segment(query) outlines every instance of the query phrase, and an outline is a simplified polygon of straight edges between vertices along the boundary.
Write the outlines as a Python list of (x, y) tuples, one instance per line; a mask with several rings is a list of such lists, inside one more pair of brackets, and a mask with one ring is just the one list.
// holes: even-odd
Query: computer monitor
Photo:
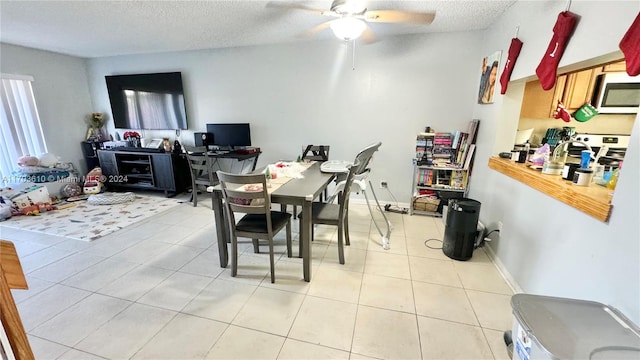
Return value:
[(213, 146), (224, 147), (231, 149), (243, 148), (251, 145), (250, 127), (249, 123), (229, 123), (225, 124), (207, 124), (207, 132), (213, 134)]

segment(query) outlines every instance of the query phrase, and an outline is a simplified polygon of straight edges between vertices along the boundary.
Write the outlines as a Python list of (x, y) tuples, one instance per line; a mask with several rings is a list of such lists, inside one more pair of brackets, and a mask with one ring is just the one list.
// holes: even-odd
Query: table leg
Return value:
[(226, 268), (228, 264), (227, 242), (229, 238), (229, 233), (227, 227), (227, 221), (223, 209), (221, 192), (217, 191), (212, 191), (212, 208), (213, 208), (216, 231), (218, 247), (220, 263), (220, 267)]
[(311, 240), (311, 235), (312, 201), (305, 201), (302, 207), (302, 213), (303, 223), (301, 227), (300, 240), (302, 244), (303, 270), (304, 280), (310, 283), (311, 277), (311, 263), (312, 259)]

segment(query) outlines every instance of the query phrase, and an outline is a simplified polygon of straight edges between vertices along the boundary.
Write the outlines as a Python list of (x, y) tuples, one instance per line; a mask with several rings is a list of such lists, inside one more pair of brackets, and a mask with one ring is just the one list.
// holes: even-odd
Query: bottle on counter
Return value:
[(271, 179), (272, 177), (269, 166), (267, 166), (265, 171), (265, 175), (267, 186), (267, 187), (271, 187)]
[(610, 178), (607, 182), (606, 185), (607, 188), (611, 190), (614, 190), (617, 184), (619, 173), (622, 167), (622, 162), (620, 162), (619, 168), (615, 169)]
[(525, 162), (528, 161), (529, 158), (530, 146), (529, 140), (527, 140), (524, 145), (525, 157)]

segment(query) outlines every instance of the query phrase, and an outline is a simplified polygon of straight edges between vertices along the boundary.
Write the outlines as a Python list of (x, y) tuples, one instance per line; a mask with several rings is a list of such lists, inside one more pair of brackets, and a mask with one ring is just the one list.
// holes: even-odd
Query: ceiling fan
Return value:
[(329, 27), (339, 39), (349, 41), (362, 37), (363, 42), (370, 43), (376, 41), (376, 36), (366, 23), (392, 23), (431, 24), (435, 18), (435, 12), (417, 12), (397, 10), (368, 10), (363, 0), (334, 0), (329, 10), (323, 10), (311, 8), (296, 2), (278, 2), (272, 1), (267, 4), (268, 7), (309, 11), (324, 16), (334, 17), (336, 19), (324, 22), (308, 30), (305, 34), (312, 35)]

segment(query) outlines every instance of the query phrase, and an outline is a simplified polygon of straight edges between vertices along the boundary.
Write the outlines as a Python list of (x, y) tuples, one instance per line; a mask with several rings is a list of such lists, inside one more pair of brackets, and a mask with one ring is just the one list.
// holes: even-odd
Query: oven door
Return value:
[[(623, 160), (626, 152), (626, 148), (608, 148), (606, 154), (601, 156), (598, 161), (598, 164), (606, 166), (606, 170), (612, 170), (619, 167), (620, 164)], [(573, 144), (568, 147), (568, 157), (576, 160), (570, 162), (578, 162), (581, 157), (581, 151), (588, 149), (584, 146), (576, 143), (575, 145)], [(594, 152), (594, 156), (600, 151), (600, 147), (592, 147), (592, 151)]]

